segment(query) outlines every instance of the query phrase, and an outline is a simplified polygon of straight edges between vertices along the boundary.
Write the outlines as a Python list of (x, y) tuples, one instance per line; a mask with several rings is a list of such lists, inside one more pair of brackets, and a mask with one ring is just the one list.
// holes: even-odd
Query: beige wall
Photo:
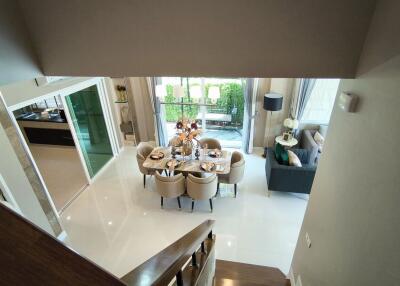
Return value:
[(264, 147), (264, 139), (266, 127), (266, 120), (267, 112), (263, 108), (263, 102), (265, 94), (270, 91), (271, 79), (267, 78), (258, 78), (258, 83), (256, 101), (256, 114), (254, 126), (254, 134), (253, 145), (256, 147)]
[(376, 7), (365, 42), (359, 64), (358, 70), (358, 74), (361, 74), (392, 58), (400, 53), (400, 20), (399, 16), (400, 6), (400, 1), (396, 0), (378, 0)]
[[(312, 189), (311, 195), (296, 249), (292, 265), (295, 275), (301, 274), (303, 285), (365, 285), (398, 285), (400, 278), (400, 245), (399, 241), (400, 231), (400, 209), (397, 205), (400, 201), (400, 161), (397, 155), (400, 137), (398, 130), (400, 99), (400, 57), (354, 80), (343, 80), (338, 90), (356, 94), (361, 98), (357, 113), (345, 113), (335, 105), (322, 155)], [(311, 248), (307, 248), (305, 240), (306, 231), (310, 235), (312, 242)]]
[(37, 77), (42, 75), (38, 62), (30, 41), (22, 15), (19, 11), (17, 1), (4, 0), (0, 0), (0, 85), (7, 84), (13, 82)]
[[(289, 115), (289, 110), (291, 102), (293, 92), (293, 88), (295, 84), (296, 80), (291, 78), (272, 78), (270, 86), (270, 92), (281, 94), (283, 97), (283, 105), (281, 111), (276, 111), (271, 113), (265, 110), (266, 114), (265, 132), (264, 137), (263, 146), (273, 146), (274, 142), (274, 138), (279, 135), (283, 133), (283, 122)], [(268, 121), (271, 120), (271, 122)]]
[(285, 0), (218, 0), (184, 0), (122, 1), (100, 0), (19, 0), (44, 70), (47, 75), (91, 76), (213, 76), (238, 77), (353, 77), (376, 0), (348, 0), (324, 1), (306, 0), (299, 1)]
[[(400, 210), (398, 206), (400, 199), (400, 162), (397, 155), (399, 146), (400, 135), (398, 125), (400, 121), (400, 50), (397, 45), (398, 37), (393, 35), (393, 31), (400, 28), (399, 1), (380, 0), (364, 48), (363, 56), (360, 62), (359, 75), (355, 80), (343, 80), (340, 84), (338, 94), (343, 91), (353, 93), (361, 97), (356, 113), (346, 113), (338, 109), (336, 103), (333, 111), (323, 153), (320, 160), (307, 209), (292, 263), (294, 276), (301, 275), (302, 285), (334, 286), (339, 285), (398, 285), (400, 280), (400, 239)], [(306, 231), (310, 236), (313, 245), (308, 249), (305, 241)], [(393, 53), (398, 55), (384, 63)]]
[(135, 125), (136, 130), (138, 131), (137, 142), (146, 142), (155, 140), (155, 129), (153, 111), (152, 107), (147, 83), (147, 79), (144, 77), (133, 77), (129, 79), (128, 96), (130, 96), (130, 104), (133, 103), (134, 109), (134, 116), (136, 120)]

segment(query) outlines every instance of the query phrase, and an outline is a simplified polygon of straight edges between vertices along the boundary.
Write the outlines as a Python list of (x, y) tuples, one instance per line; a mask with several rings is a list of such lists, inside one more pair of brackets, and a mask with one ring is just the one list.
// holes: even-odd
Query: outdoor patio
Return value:
[[(218, 129), (207, 129), (201, 133), (201, 137), (205, 138), (206, 137), (217, 139), (221, 144), (224, 148), (241, 148), (242, 144), (242, 130), (230, 129), (225, 129), (222, 128)], [(167, 128), (168, 140), (169, 140), (176, 135), (176, 123), (172, 122), (167, 122)]]

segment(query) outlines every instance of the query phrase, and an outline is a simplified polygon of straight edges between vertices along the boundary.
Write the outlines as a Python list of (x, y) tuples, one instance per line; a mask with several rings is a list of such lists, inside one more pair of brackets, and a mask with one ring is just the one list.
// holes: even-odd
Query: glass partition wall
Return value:
[(93, 178), (97, 173), (113, 156), (113, 152), (109, 136), (101, 103), (99, 92), (97, 85), (94, 85), (81, 90), (66, 96), (65, 99), (76, 134), (76, 137), (79, 142), (80, 148), (86, 164), (90, 177)]

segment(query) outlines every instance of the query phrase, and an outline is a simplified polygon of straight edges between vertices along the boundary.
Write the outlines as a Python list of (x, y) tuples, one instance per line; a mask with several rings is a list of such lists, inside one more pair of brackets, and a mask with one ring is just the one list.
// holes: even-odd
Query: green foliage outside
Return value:
[[(206, 84), (206, 95), (208, 95), (208, 90), (210, 86), (219, 86), (221, 95), (216, 104), (216, 106), (207, 106), (207, 112), (209, 113), (232, 114), (232, 122), (227, 126), (233, 126), (241, 128), (243, 126), (244, 102), (243, 86), (239, 83), (224, 83), (216, 85)], [(198, 114), (201, 110), (200, 106), (193, 105), (185, 106), (166, 104), (165, 107), (167, 122), (175, 122), (182, 118), (182, 112), (183, 110), (184, 117), (192, 120), (196, 119)], [(167, 85), (167, 95), (164, 100), (167, 103), (173, 103), (177, 101), (173, 96), (173, 85)], [(193, 99), (189, 98), (186, 87), (184, 87), (185, 93), (183, 100), (184, 103), (194, 103)], [(211, 100), (206, 97), (206, 103), (211, 105)]]

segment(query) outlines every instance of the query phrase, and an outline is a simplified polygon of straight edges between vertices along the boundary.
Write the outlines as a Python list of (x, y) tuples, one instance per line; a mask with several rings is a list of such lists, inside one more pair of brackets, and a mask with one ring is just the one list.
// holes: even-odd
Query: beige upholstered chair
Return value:
[(219, 185), (220, 183), (229, 184), (234, 184), (234, 186), (235, 198), (237, 195), (237, 183), (241, 181), (243, 177), (244, 173), (245, 165), (245, 161), (243, 155), (239, 152), (235, 151), (232, 153), (230, 171), (228, 174), (220, 175), (218, 175), (218, 179), (217, 194), (219, 190)]
[(138, 166), (140, 171), (143, 175), (143, 184), (145, 188), (146, 182), (146, 175), (152, 175), (154, 174), (154, 170), (146, 169), (148, 168), (143, 167), (143, 164), (147, 157), (152, 151), (154, 149), (151, 145), (147, 143), (141, 142), (137, 147), (137, 155), (136, 155)]
[(157, 192), (161, 195), (161, 207), (163, 207), (163, 199), (166, 198), (177, 198), (179, 209), (181, 209), (181, 206), (180, 197), (185, 191), (185, 180), (184, 175), (180, 174), (173, 176), (168, 176), (168, 177), (160, 175), (160, 174), (157, 170), (155, 173), (155, 183)]
[(196, 177), (191, 174), (189, 174), (187, 178), (187, 190), (188, 194), (192, 199), (192, 212), (194, 208), (194, 200), (204, 200), (208, 199), (210, 204), (211, 212), (213, 211), (212, 199), (215, 195), (217, 188), (218, 178), (214, 173), (210, 176), (203, 178)]
[(217, 149), (221, 150), (221, 145), (219, 141), (215, 139), (211, 138), (204, 138), (199, 140), (202, 147), (203, 146), (205, 145), (203, 144), (207, 144), (207, 148), (210, 149)]
[(182, 143), (178, 136), (175, 136), (169, 140), (168, 146), (180, 146)]

